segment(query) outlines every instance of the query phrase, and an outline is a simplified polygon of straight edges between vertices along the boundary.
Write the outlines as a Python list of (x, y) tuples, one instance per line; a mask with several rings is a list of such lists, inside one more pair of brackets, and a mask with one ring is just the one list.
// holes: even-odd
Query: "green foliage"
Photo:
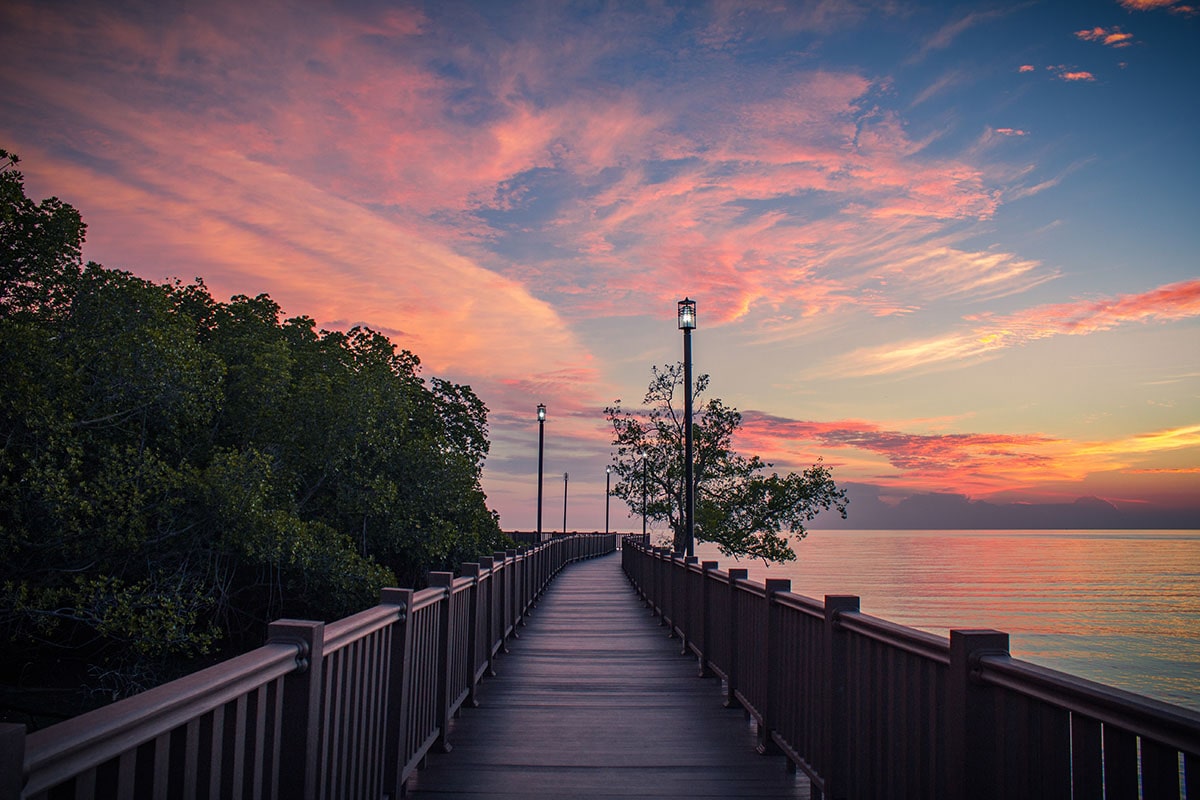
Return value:
[[(806, 536), (804, 525), (821, 511), (835, 509), (845, 518), (847, 501), (844, 490), (837, 489), (829, 469), (820, 463), (798, 474), (778, 475), (758, 456), (745, 457), (733, 451), (731, 442), (742, 421), (740, 413), (716, 398), (700, 405), (697, 401), (709, 384), (709, 376), (701, 375), (693, 388), (693, 438), (695, 494), (695, 533), (697, 540), (716, 543), (723, 554), (778, 562), (796, 559), (790, 542)], [(614, 433), (616, 483), (611, 493), (625, 501), (636, 515), (645, 512), (649, 519), (666, 521), (673, 530), (674, 550), (681, 553), (685, 539), (684, 417), (681, 409), (676, 407), (676, 395), (683, 390), (683, 364), (652, 368), (652, 378), (643, 401), (646, 411), (632, 412), (622, 409), (619, 400), (605, 411)]]
[(0, 153), (0, 327), (0, 549), (0, 638), (6, 672), (64, 656), (95, 666), (108, 685), (133, 689), (155, 679), (170, 660), (259, 644), (269, 620), (282, 616), (334, 619), (372, 604), (385, 584), (416, 585), (428, 569), (444, 569), (506, 543), (479, 484), (487, 442), (487, 409), (469, 387), (419, 376), (419, 359), (372, 330), (319, 331), (308, 317), (281, 320), (280, 307), (266, 295), (215, 301), (202, 281), (161, 285), (81, 260), (84, 226), (75, 210), (54, 198), (37, 205), (27, 199), (15, 157)]

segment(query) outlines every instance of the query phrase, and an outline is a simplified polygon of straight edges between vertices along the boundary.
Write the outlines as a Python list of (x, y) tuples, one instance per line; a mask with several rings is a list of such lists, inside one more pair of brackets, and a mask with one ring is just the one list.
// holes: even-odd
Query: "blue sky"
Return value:
[[(536, 514), (536, 403), (549, 405), (546, 474), (572, 473), (572, 527), (601, 527), (609, 435), (601, 409), (613, 400), (640, 401), (651, 367), (681, 357), (674, 303), (685, 295), (697, 299), (696, 370), (713, 374), (711, 390), (747, 415), (739, 446), (795, 470), (823, 457), (838, 479), (886, 505), (934, 492), (996, 503), (1064, 503), (1092, 495), (1128, 510), (1187, 509), (1200, 520), (1200, 273), (1198, 269), (1200, 14), (1186, 3), (1143, 0), (1079, 4), (755, 3), (41, 3), (12, 1), (0, 13), (0, 146), (20, 154), (31, 195), (57, 195), (79, 207), (90, 226), (86, 257), (154, 279), (202, 277), (218, 296), (269, 292), (289, 314), (308, 314), (330, 329), (365, 323), (420, 355), (428, 373), (471, 384), (491, 409), (493, 446), (484, 485), (506, 529), (530, 529)], [(561, 499), (548, 480), (546, 518), (558, 519)]]

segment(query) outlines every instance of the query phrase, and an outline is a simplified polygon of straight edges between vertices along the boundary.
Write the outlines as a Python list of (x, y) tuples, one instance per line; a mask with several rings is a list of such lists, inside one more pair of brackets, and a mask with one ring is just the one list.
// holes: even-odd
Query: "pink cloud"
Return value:
[(970, 315), (963, 319), (976, 324), (974, 329), (879, 347), (862, 348), (840, 358), (831, 372), (842, 375), (873, 375), (966, 366), (994, 356), (1000, 351), (1058, 335), (1089, 335), (1136, 323), (1168, 322), (1200, 316), (1200, 279), (1166, 285), (1144, 293), (1039, 306), (1014, 314), (1002, 316), (987, 314)]
[[(1094, 475), (1118, 472), (1123, 475), (1146, 473), (1133, 465), (1146, 454), (1200, 447), (1200, 426), (1155, 431), (1119, 439), (1096, 441), (1078, 441), (1036, 433), (1014, 434), (1005, 433), (951, 432), (917, 433), (862, 420), (802, 421), (752, 411), (744, 413), (744, 428), (739, 432), (738, 447), (750, 452), (758, 452), (782, 469), (802, 469), (824, 452), (829, 463), (837, 461), (840, 481), (864, 479), (883, 485), (915, 491), (946, 491), (978, 495), (1013, 493), (1031, 496), (1054, 484), (1079, 485)], [(1197, 473), (1194, 468), (1168, 470), (1173, 475), (1187, 476)]]
[(1177, 14), (1192, 15), (1197, 14), (1197, 9), (1193, 6), (1179, 3), (1179, 0), (1119, 0), (1121, 6), (1131, 11), (1167, 10)]
[(1028, 135), (1027, 131), (1021, 129), (1007, 128), (996, 128), (995, 132), (1003, 136), (1008, 136), (1023, 137)]
[(1098, 42), (1116, 48), (1123, 48), (1131, 45), (1133, 41), (1133, 36), (1117, 27), (1106, 29), (1101, 26), (1086, 30), (1080, 30), (1075, 33), (1076, 37), (1084, 41)]
[(1028, 73), (1036, 71), (1036, 66), (1026, 64), (1019, 67), (1018, 72), (1023, 73)]
[(1095, 81), (1095, 75), (1089, 71), (1077, 70), (1072, 70), (1062, 67), (1055, 67), (1051, 70), (1062, 80), (1072, 82), (1086, 81), (1087, 82)]

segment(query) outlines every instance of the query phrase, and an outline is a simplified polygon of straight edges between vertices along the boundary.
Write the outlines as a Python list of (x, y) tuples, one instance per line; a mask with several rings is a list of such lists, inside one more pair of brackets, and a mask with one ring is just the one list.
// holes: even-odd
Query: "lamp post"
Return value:
[(643, 543), (648, 546), (647, 535), (647, 518), (648, 488), (646, 451), (639, 451), (642, 462), (642, 516), (643, 528), (642, 532), (643, 538)]
[(538, 475), (537, 514), (537, 529), (538, 541), (541, 542), (542, 528), (543, 486), (543, 462), (544, 440), (544, 424), (546, 417), (546, 406), (539, 403), (537, 407), (537, 418), (539, 425)]
[(611, 465), (607, 465), (605, 470), (606, 474), (606, 485), (605, 518), (605, 534), (609, 534), (609, 517), (611, 472), (612, 470)]
[(563, 513), (563, 533), (565, 534), (567, 530), (567, 490), (569, 478), (569, 474), (565, 472), (563, 476), (564, 480), (564, 490)]
[(685, 424), (685, 488), (685, 511), (684, 554), (690, 557), (694, 555), (694, 498), (692, 378), (691, 331), (697, 327), (696, 302), (686, 298), (678, 303), (678, 326), (683, 332)]

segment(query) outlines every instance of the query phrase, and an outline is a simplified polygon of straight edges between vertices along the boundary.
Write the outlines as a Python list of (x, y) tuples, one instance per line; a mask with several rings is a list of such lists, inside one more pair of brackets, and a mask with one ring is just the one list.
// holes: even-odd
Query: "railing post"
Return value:
[(660, 593), (660, 617), (659, 622), (660, 626), (670, 626), (671, 618), (668, 613), (674, 614), (673, 606), (674, 566), (675, 554), (664, 547), (660, 555), (662, 574), (662, 589)]
[(409, 623), (413, 592), (409, 589), (384, 588), (381, 593), (380, 604), (398, 605), (398, 620), (390, 637), (389, 670), (387, 686), (388, 693), (384, 737), (384, 787), (393, 799), (404, 795), (404, 782), (400, 767), (407, 759), (407, 745), (408, 718), (411, 713), (409, 702), (409, 691), (412, 661), (412, 638)]
[[(698, 563), (698, 557), (686, 555), (683, 559), (682, 570), (680, 575), (682, 582), (682, 608), (676, 610), (677, 623), (675, 627), (679, 630), (681, 643), (680, 655), (687, 655), (689, 640), (688, 622), (690, 618), (692, 602), (696, 599), (692, 597), (692, 589), (691, 566)], [(691, 631), (691, 635), (695, 635), (696, 631)]]
[(284, 676), (281, 728), (280, 763), (289, 766), (279, 772), (279, 796), (307, 800), (314, 800), (318, 795), (319, 765), (321, 761), (321, 709), (323, 674), (323, 622), (283, 619), (268, 624), (268, 644), (285, 644), (297, 646), (296, 669)]
[(522, 602), (526, 616), (532, 616), (533, 610), (536, 603), (536, 593), (533, 589), (534, 582), (533, 577), (533, 570), (534, 556), (528, 546), (523, 546), (521, 550), (522, 571), (522, 589), (523, 597)]
[(0, 800), (19, 800), (24, 784), (24, 762), (26, 727), (20, 724), (0, 723)]
[(503, 647), (503, 633), (498, 643), (493, 637), (497, 627), (496, 622), (497, 616), (495, 586), (496, 579), (494, 571), (494, 557), (488, 556), (479, 558), (480, 569), (488, 572), (486, 589), (483, 595), (483, 600), (485, 607), (483, 614), (486, 628), (486, 648), (487, 670), (486, 674), (490, 677), (495, 677), (496, 673), (494, 668), (496, 651)]
[(500, 595), (498, 609), (502, 622), (500, 627), (501, 637), (501, 650), (505, 653), (509, 652), (507, 642), (510, 635), (517, 636), (511, 612), (511, 592), (509, 586), (511, 579), (511, 571), (510, 566), (507, 562), (507, 556), (505, 551), (496, 551), (493, 555), (493, 582), (498, 580), (499, 586), (492, 589)]
[(727, 708), (733, 708), (739, 704), (734, 693), (738, 686), (739, 676), (738, 662), (739, 658), (739, 646), (737, 610), (737, 580), (747, 580), (748, 570), (744, 568), (730, 568), (729, 573), (729, 593), (726, 601), (729, 609), (729, 650), (730, 660), (726, 684), (726, 696), (722, 705)]
[(521, 573), (517, 550), (511, 549), (506, 551), (506, 569), (510, 574), (506, 586), (510, 596), (510, 604), (512, 618), (513, 638), (520, 638), (517, 629), (518, 625), (524, 625), (524, 615), (520, 597), (520, 579)]
[(781, 611), (775, 600), (775, 595), (780, 592), (791, 592), (791, 579), (765, 579), (765, 596), (767, 623), (767, 640), (764, 647), (765, 656), (762, 662), (765, 673), (765, 693), (762, 710), (762, 719), (758, 727), (757, 751), (761, 754), (770, 754), (779, 751), (772, 739), (772, 733), (777, 715), (775, 706), (778, 702), (780, 665), (778, 664), (781, 638)]
[(824, 605), (824, 683), (822, 716), (824, 732), (821, 774), (824, 778), (825, 797), (829, 800), (844, 800), (848, 797), (850, 740), (847, 722), (848, 658), (848, 633), (839, 625), (839, 616), (844, 613), (857, 613), (860, 609), (860, 597), (844, 595), (826, 595)]
[(449, 708), (451, 703), (450, 688), (452, 673), (451, 655), (452, 641), (452, 606), (453, 594), (452, 587), (454, 576), (452, 572), (432, 571), (427, 574), (430, 588), (443, 588), (446, 594), (439, 606), (439, 633), (436, 678), (436, 724), (439, 730), (437, 743), (442, 753), (449, 753), (453, 748), (448, 740), (448, 730), (450, 718)]
[(698, 656), (699, 663), (698, 670), (699, 677), (711, 677), (711, 672), (708, 663), (712, 645), (712, 619), (713, 587), (715, 583), (711, 577), (710, 573), (718, 569), (718, 561), (703, 561), (701, 565), (701, 613), (702, 617), (701, 628), (701, 644)]
[(462, 575), (473, 579), (468, 595), (468, 622), (467, 655), (469, 666), (469, 693), (465, 702), (470, 708), (478, 707), (477, 690), (480, 658), (478, 644), (480, 640), (480, 624), (486, 624), (486, 614), (480, 614), (481, 593), (481, 565), (475, 562), (464, 562), (462, 566)]
[(982, 630), (950, 630), (950, 660), (946, 701), (947, 784), (948, 796), (960, 800), (984, 800), (997, 796), (999, 725), (991, 691), (977, 679), (980, 658), (985, 655), (1009, 654), (1009, 637), (1007, 633), (986, 629)]

